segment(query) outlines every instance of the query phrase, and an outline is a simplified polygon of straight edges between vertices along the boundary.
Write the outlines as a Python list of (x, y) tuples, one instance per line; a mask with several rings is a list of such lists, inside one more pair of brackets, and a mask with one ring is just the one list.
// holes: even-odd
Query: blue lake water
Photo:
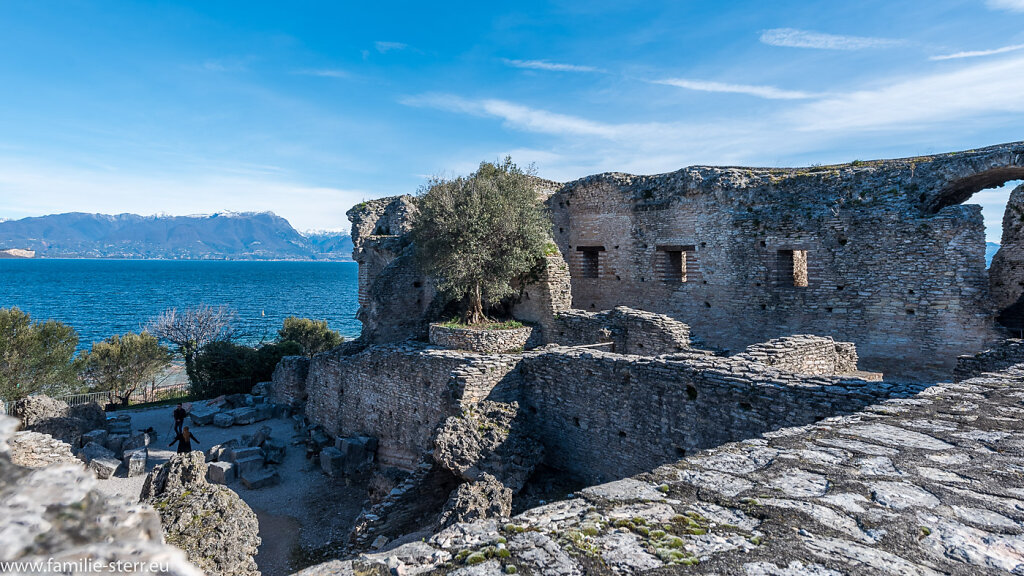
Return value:
[(186, 308), (200, 304), (227, 305), (237, 311), (239, 327), (250, 342), (274, 338), (285, 317), (293, 315), (328, 321), (328, 326), (348, 338), (357, 337), (362, 327), (355, 317), (357, 309), (357, 264), (352, 262), (268, 262), (0, 259), (0, 308), (17, 307), (27, 312), (36, 320), (54, 319), (70, 325), (79, 332), (81, 349), (114, 334), (139, 330), (154, 317), (170, 307)]

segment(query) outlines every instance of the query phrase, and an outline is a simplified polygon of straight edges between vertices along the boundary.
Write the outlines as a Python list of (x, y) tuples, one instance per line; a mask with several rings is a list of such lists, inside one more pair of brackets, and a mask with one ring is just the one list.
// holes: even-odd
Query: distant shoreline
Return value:
[(6, 257), (0, 256), (0, 259), (11, 260), (32, 260), (37, 261), (44, 260), (53, 261), (76, 260), (101, 261), (143, 261), (166, 262), (297, 262), (320, 263), (354, 263), (354, 259), (310, 259), (258, 258), (144, 258), (122, 257), (86, 257), (64, 256)]

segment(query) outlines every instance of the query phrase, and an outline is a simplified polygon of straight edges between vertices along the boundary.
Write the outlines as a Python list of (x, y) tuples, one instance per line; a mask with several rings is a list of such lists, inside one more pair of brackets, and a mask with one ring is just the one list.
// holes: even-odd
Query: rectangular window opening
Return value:
[(600, 252), (605, 251), (604, 246), (587, 246), (589, 247), (578, 246), (577, 249), (581, 256), (581, 276), (584, 278), (600, 278)]
[(778, 250), (777, 257), (778, 281), (780, 285), (791, 285), (795, 287), (807, 287), (809, 279), (808, 274), (808, 250)]
[(667, 283), (684, 283), (688, 281), (688, 260), (692, 265), (694, 258), (695, 246), (690, 245), (688, 246), (658, 246), (657, 249), (661, 254), (662, 280)]

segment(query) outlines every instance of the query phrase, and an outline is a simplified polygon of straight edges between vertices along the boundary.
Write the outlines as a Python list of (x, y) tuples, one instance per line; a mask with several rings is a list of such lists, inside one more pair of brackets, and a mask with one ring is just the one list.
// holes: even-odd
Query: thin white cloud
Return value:
[(1017, 44), (988, 50), (976, 51), (965, 51), (951, 54), (934, 56), (930, 57), (930, 60), (937, 61), (968, 58), (989, 56), (1018, 51), (1024, 49), (1024, 44)]
[(376, 50), (381, 54), (385, 54), (392, 51), (399, 51), (408, 48), (407, 44), (399, 42), (377, 41), (374, 44)]
[(1024, 0), (987, 0), (986, 4), (989, 8), (997, 10), (1002, 10), (1014, 12), (1024, 12)]
[(307, 69), (294, 72), (295, 74), (300, 75), (335, 78), (349, 78), (350, 74), (344, 70), (336, 69)]
[(551, 71), (578, 72), (602, 72), (601, 69), (591, 66), (549, 62), (544, 60), (525, 60), (503, 59), (503, 61), (506, 65), (517, 68)]
[(1024, 91), (1024, 56), (984, 62), (949, 72), (896, 81), (880, 88), (835, 96), (805, 105), (791, 114), (790, 118), (803, 129), (838, 131), (860, 130), (893, 131), (904, 129), (915, 129), (962, 120), (971, 117), (1024, 113), (1024, 100), (1020, 96)]
[(759, 39), (762, 43), (773, 46), (785, 47), (849, 51), (882, 48), (889, 48), (907, 44), (904, 40), (869, 37), (838, 35), (788, 28), (778, 28), (764, 31)]
[(772, 86), (767, 86), (736, 84), (677, 78), (671, 78), (656, 81), (652, 83), (672, 86), (690, 90), (717, 93), (732, 93), (749, 95), (767, 99), (777, 99), (787, 100), (815, 98), (819, 95), (806, 92), (780, 89)]

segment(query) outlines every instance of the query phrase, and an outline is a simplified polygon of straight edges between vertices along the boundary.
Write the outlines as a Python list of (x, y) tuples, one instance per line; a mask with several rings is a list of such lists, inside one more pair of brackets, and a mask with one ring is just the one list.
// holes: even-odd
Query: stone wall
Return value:
[(1002, 222), (1002, 234), (1000, 248), (993, 258), (989, 272), (991, 296), (995, 309), (1003, 311), (998, 319), (1000, 323), (1014, 331), (1014, 335), (1020, 335), (1024, 327), (1024, 303), (1021, 299), (1024, 282), (1024, 185), (1015, 188), (1008, 199)]
[(623, 305), (667, 314), (689, 324), (696, 334), (713, 346), (736, 350), (758, 341), (796, 333), (812, 333), (855, 342), (867, 365), (875, 369), (916, 370), (929, 367), (950, 367), (957, 354), (977, 351), (996, 336), (984, 257), (984, 227), (978, 206), (957, 205), (982, 188), (1024, 175), (1024, 145), (1012, 144), (975, 151), (931, 157), (799, 169), (691, 168), (656, 176), (602, 174), (567, 183), (550, 201), (556, 242), (570, 265), (574, 308), (601, 310)]
[(1024, 374), (1019, 368), (957, 384), (939, 384), (912, 398), (894, 399), (849, 416), (829, 418), (813, 425), (780, 430), (759, 439), (722, 445), (633, 477), (583, 489), (570, 499), (552, 502), (503, 521), (488, 520), (454, 526), (422, 541), (358, 559), (311, 568), (301, 576), (361, 572), (488, 574), (587, 574), (599, 566), (600, 573), (617, 575), (656, 574), (780, 576), (903, 575), (926, 576), (963, 576), (1016, 574), (1024, 570), (1024, 485), (1017, 470), (1024, 455), (1022, 419), (1007, 415), (1020, 413)]
[(352, 223), (353, 257), (359, 265), (358, 279), (360, 308), (357, 315), (363, 325), (361, 339), (367, 343), (379, 343), (396, 342), (426, 335), (428, 323), (436, 318), (445, 303), (435, 301), (436, 292), (431, 280), (423, 275), (413, 256), (412, 246), (406, 235), (411, 227), (411, 217), (416, 211), (412, 196), (400, 196), (365, 202), (349, 210), (347, 216)]
[(460, 414), (463, 402), (475, 402), (485, 398), (504, 399), (514, 395), (519, 386), (516, 369), (520, 356), (489, 356), (432, 348), (416, 343), (374, 346), (354, 355), (335, 353), (318, 354), (312, 361), (307, 382), (308, 400), (306, 416), (335, 436), (369, 436), (377, 438), (379, 443), (377, 458), (381, 465), (411, 470), (419, 463), (422, 452), (429, 449), (436, 428), (448, 417)]
[(273, 372), (270, 390), (271, 401), (276, 404), (295, 405), (306, 401), (306, 383), (309, 371), (310, 359), (304, 356), (288, 356), (281, 359)]
[(527, 326), (510, 329), (483, 330), (449, 327), (439, 324), (431, 324), (429, 330), (429, 340), (431, 344), (444, 348), (482, 353), (504, 353), (522, 351), (533, 334), (533, 327)]
[(779, 370), (801, 374), (818, 375), (848, 375), (857, 372), (858, 357), (855, 345), (847, 342), (835, 342), (832, 338), (809, 335), (796, 335), (772, 340), (747, 347), (745, 353), (737, 355), (738, 358), (760, 363)]
[(1007, 339), (976, 355), (965, 355), (958, 358), (956, 367), (954, 371), (954, 381), (959, 382), (982, 374), (986, 372), (995, 372), (1003, 370), (1015, 365), (1024, 363), (1024, 340), (1018, 339)]
[(667, 316), (621, 306), (610, 310), (596, 313), (579, 310), (565, 310), (557, 314), (552, 321), (552, 329), (547, 341), (567, 346), (591, 345), (597, 343), (611, 343), (605, 350), (619, 353), (650, 356), (676, 353), (690, 348), (690, 327)]
[(915, 387), (847, 378), (792, 374), (744, 359), (691, 354), (642, 358), (586, 349), (557, 349), (526, 355), (521, 366), (523, 386), (520, 402), (530, 416), (531, 427), (545, 446), (549, 465), (572, 473), (587, 483), (606, 481), (636, 473), (722, 443), (756, 437), (770, 430), (811, 423), (836, 414), (845, 414), (886, 397), (918, 391)]

